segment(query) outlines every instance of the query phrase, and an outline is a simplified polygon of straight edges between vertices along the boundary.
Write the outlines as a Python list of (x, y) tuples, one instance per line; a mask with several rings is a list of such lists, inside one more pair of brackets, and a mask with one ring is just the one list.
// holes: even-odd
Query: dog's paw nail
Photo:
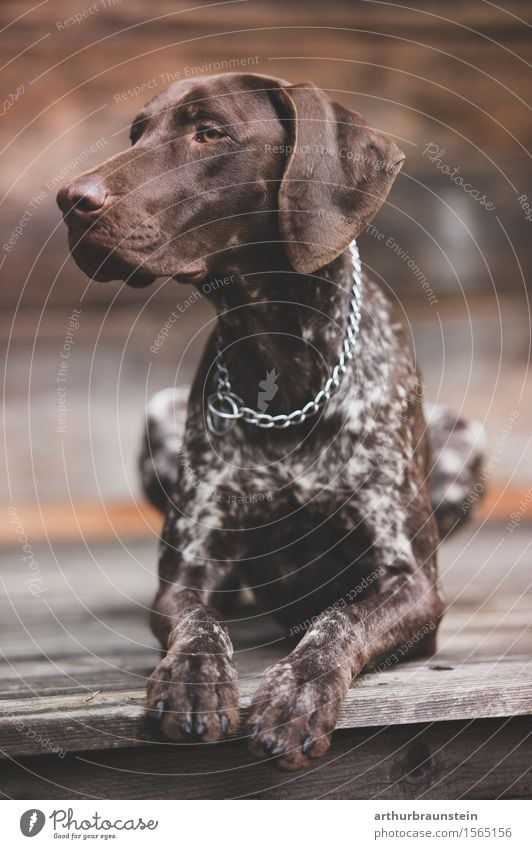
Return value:
[(192, 728), (190, 723), (187, 719), (181, 725), (182, 732), (186, 735), (190, 735)]
[(302, 750), (305, 755), (309, 753), (314, 743), (313, 739), (310, 737), (306, 737), (304, 741), (302, 746)]
[(164, 713), (165, 707), (165, 700), (159, 700), (156, 705), (153, 714), (155, 720), (160, 721)]
[(284, 754), (285, 752), (284, 746), (280, 745), (278, 745), (273, 747), (271, 751), (271, 755), (277, 757)]
[(226, 716), (222, 715), (220, 719), (220, 724), (222, 733), (224, 736), (228, 734), (227, 733), (229, 729), (229, 722)]
[(194, 732), (197, 737), (202, 737), (206, 730), (206, 723), (202, 721), (196, 721), (194, 728)]
[(260, 723), (256, 723), (251, 727), (250, 732), (250, 737), (252, 740), (255, 739), (260, 731)]
[(272, 754), (275, 747), (273, 741), (272, 741), (268, 739), (264, 740), (262, 744), (264, 749), (268, 754)]

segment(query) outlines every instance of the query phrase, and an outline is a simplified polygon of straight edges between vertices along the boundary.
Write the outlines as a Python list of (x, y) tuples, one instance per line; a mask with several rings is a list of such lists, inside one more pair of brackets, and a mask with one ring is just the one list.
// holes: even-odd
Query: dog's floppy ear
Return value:
[(299, 85), (281, 87), (278, 93), (284, 108), (290, 151), (279, 193), (279, 226), (290, 262), (297, 272), (312, 273), (340, 255), (374, 216), (385, 200), (405, 157), (391, 139), (369, 126), (361, 116), (332, 101), (310, 82)]

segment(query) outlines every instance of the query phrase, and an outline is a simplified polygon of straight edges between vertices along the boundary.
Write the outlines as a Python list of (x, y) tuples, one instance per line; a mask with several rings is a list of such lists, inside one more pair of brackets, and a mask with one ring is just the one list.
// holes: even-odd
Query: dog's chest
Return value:
[(276, 446), (269, 444), (267, 434), (261, 446), (255, 441), (240, 440), (237, 449), (227, 447), (227, 460), (220, 469), (219, 486), (249, 495), (248, 503), (259, 501), (272, 502), (275, 497), (289, 497), (294, 504), (301, 506), (309, 504), (329, 506), (349, 500), (358, 490), (370, 486), (374, 489), (385, 488), (393, 483), (398, 484), (402, 478), (401, 470), (405, 468), (411, 449), (410, 440), (384, 426), (368, 422), (368, 428), (361, 428), (362, 419), (358, 418), (355, 426), (326, 429), (316, 438), (306, 441), (302, 448), (294, 444)]

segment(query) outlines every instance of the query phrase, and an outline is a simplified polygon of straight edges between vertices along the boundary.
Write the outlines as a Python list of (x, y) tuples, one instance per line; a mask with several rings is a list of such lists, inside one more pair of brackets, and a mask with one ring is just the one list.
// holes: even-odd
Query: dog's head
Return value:
[(223, 253), (248, 246), (280, 243), (295, 271), (309, 273), (323, 267), (340, 254), (374, 216), (386, 198), (404, 157), (393, 141), (368, 125), (361, 116), (330, 100), (324, 92), (309, 83), (293, 86), (279, 79), (249, 74), (230, 74), (177, 82), (150, 101), (135, 119), (131, 129), (132, 147), (65, 185), (57, 196), (68, 227), (70, 249), (81, 270), (97, 280), (122, 279), (135, 286), (146, 285), (162, 275), (194, 283), (212, 274)]

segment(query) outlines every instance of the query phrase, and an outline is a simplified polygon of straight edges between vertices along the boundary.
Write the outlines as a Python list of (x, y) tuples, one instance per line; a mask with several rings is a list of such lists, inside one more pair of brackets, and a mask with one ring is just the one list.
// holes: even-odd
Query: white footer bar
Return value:
[(2, 843), (5, 847), (31, 846), (35, 848), (75, 844), (124, 847), (151, 846), (229, 849), (331, 849), (336, 842), (344, 849), (365, 849), (369, 847), (404, 847), (408, 849), (436, 849), (440, 847), (498, 847), (502, 849), (530, 849), (532, 845), (532, 801), (343, 801), (323, 800), (320, 807), (317, 801), (186, 801), (182, 800), (10, 801), (3, 802)]

